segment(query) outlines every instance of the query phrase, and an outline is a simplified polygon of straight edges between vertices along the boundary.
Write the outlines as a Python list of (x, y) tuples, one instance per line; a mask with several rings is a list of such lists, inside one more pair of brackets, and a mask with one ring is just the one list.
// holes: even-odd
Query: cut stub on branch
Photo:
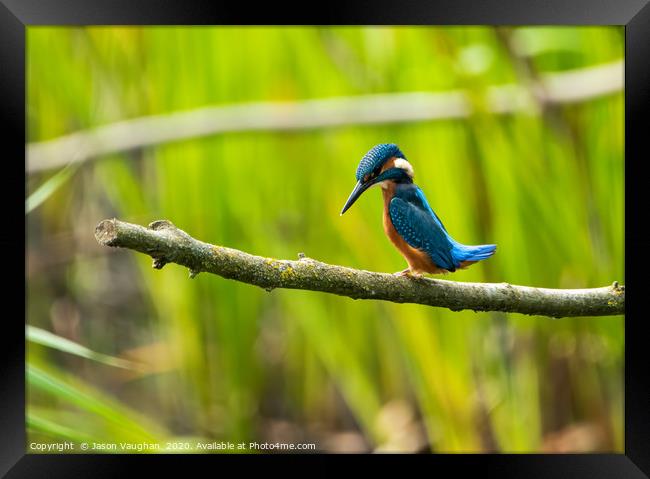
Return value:
[(168, 263), (175, 263), (188, 268), (192, 279), (200, 272), (212, 273), (226, 278), (258, 286), (268, 291), (278, 288), (310, 290), (345, 296), (355, 299), (371, 299), (402, 303), (413, 303), (446, 308), (451, 310), (496, 311), (555, 317), (598, 316), (619, 315), (625, 313), (625, 287), (615, 282), (610, 286), (586, 289), (552, 289), (513, 285), (506, 283), (471, 283), (425, 278), (411, 278), (392, 274), (372, 272), (319, 262), (300, 253), (298, 260), (281, 260), (252, 255), (238, 250), (209, 244), (195, 239), (166, 220), (155, 221), (146, 227), (111, 219), (99, 223), (95, 230), (95, 238), (101, 245), (131, 249), (152, 256), (154, 268), (160, 269)]

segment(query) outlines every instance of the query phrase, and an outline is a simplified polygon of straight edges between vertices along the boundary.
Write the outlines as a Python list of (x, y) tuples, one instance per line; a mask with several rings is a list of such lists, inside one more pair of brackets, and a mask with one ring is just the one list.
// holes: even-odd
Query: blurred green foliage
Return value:
[[(357, 162), (373, 144), (397, 142), (415, 167), (416, 180), (455, 239), (468, 244), (497, 243), (495, 257), (445, 278), (461, 281), (489, 281), (562, 288), (596, 287), (623, 280), (623, 93), (619, 92), (579, 103), (545, 107), (537, 113), (492, 114), (479, 108), (486, 87), (508, 83), (528, 84), (527, 76), (582, 68), (622, 59), (624, 36), (620, 27), (493, 28), (489, 27), (338, 27), (334, 28), (208, 27), (28, 27), (28, 141), (35, 142), (122, 119), (230, 103), (307, 99), (389, 92), (467, 90), (475, 100), (478, 113), (464, 119), (318, 129), (309, 131), (229, 133), (150, 147), (92, 160), (48, 185), (27, 216), (28, 324), (57, 334), (103, 355), (146, 364), (146, 369), (125, 370), (57, 349), (56, 341), (28, 343), (28, 441), (125, 441), (174, 439), (314, 441), (321, 450), (428, 450), (440, 452), (575, 450), (623, 451), (623, 317), (555, 319), (491, 313), (455, 312), (421, 306), (362, 301), (311, 292), (261, 289), (204, 274), (190, 281), (186, 270), (173, 264), (155, 272), (146, 256), (100, 248), (93, 240), (94, 225), (107, 216), (142, 224), (164, 217), (199, 239), (265, 256), (294, 259), (299, 251), (322, 261), (375, 271), (400, 271), (405, 263), (382, 233), (380, 193), (372, 189), (342, 218), (338, 214), (353, 185)], [(56, 171), (28, 175), (28, 194), (37, 191)]]

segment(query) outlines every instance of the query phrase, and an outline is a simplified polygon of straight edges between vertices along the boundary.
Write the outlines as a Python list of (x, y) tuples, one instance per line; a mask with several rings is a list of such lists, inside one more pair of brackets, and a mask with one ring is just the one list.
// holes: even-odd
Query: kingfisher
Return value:
[(408, 268), (398, 274), (406, 276), (421, 277), (423, 273), (435, 274), (453, 272), (485, 259), (493, 255), (496, 249), (495, 244), (475, 245), (465, 245), (456, 241), (450, 236), (442, 222), (430, 206), (423, 192), (414, 182), (414, 169), (396, 144), (380, 144), (375, 146), (361, 159), (356, 172), (357, 183), (341, 211), (342, 216), (369, 187), (381, 185), (384, 205), (383, 214), (383, 225), (385, 233), (408, 263)]

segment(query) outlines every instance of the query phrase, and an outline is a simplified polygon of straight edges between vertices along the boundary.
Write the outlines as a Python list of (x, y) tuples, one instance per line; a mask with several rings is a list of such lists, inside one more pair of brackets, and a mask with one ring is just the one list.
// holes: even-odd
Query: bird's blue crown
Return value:
[(356, 172), (356, 179), (360, 181), (365, 175), (369, 174), (386, 162), (389, 158), (393, 157), (406, 158), (397, 145), (393, 144), (378, 144), (368, 151), (365, 156), (361, 159)]

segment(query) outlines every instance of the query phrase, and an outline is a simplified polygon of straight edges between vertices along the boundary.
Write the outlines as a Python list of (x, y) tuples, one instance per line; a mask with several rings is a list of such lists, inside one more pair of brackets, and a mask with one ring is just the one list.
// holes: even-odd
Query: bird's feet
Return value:
[(394, 273), (394, 274), (399, 276), (406, 277), (414, 279), (422, 279), (424, 274), (412, 271), (408, 268), (404, 270), (403, 271)]

